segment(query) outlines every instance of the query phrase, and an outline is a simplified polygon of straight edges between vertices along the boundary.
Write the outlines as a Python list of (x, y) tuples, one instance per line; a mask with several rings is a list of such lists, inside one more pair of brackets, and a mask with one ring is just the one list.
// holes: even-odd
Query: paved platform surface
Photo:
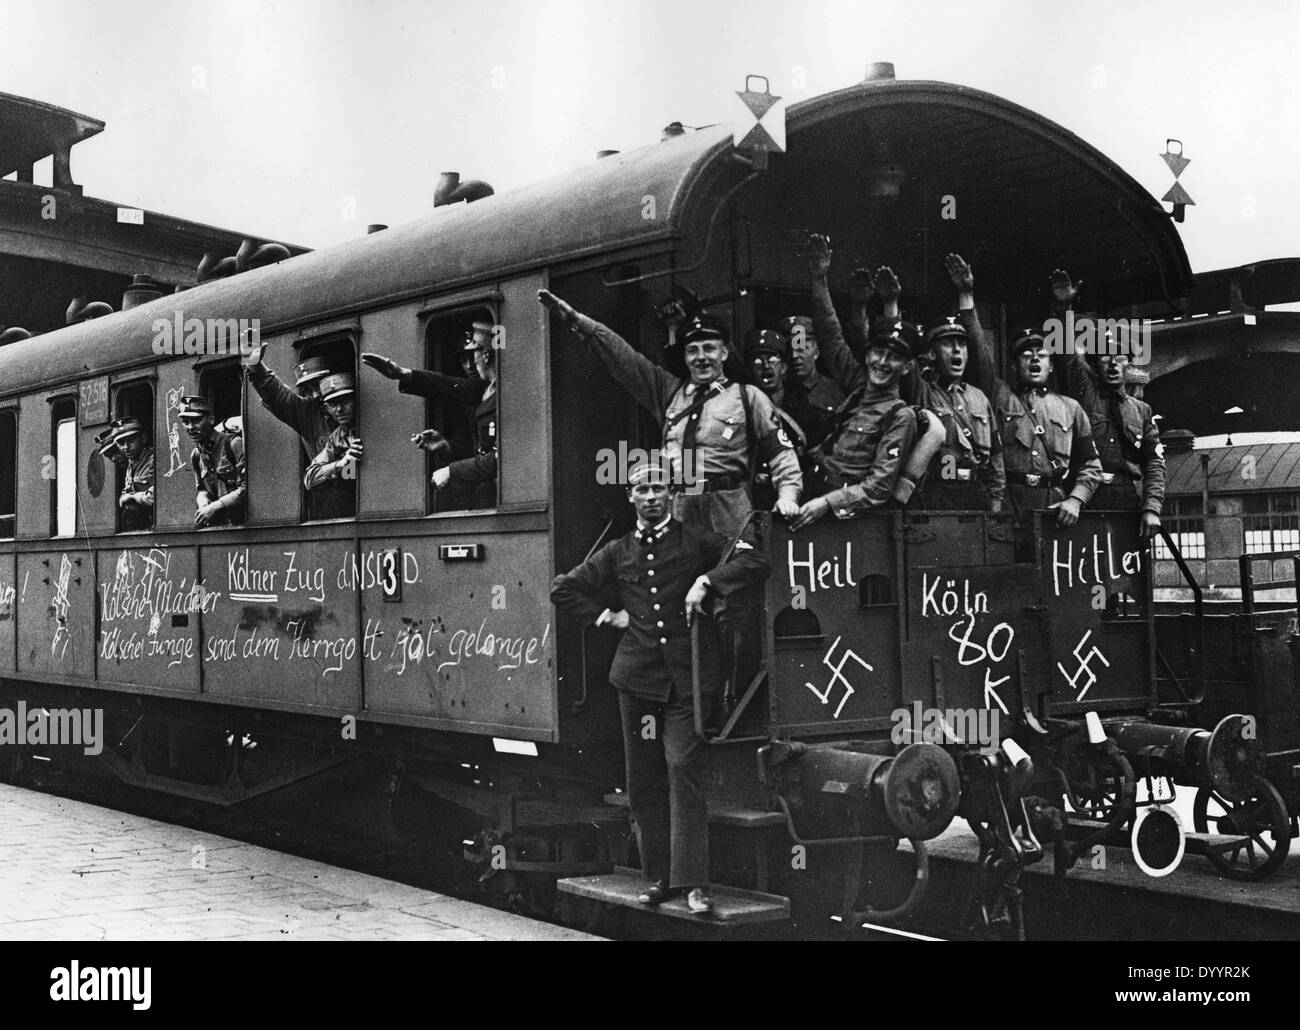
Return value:
[(129, 814), (0, 784), (0, 940), (385, 940), (408, 939), (458, 941), (521, 940), (597, 940), (589, 935), (357, 872)]

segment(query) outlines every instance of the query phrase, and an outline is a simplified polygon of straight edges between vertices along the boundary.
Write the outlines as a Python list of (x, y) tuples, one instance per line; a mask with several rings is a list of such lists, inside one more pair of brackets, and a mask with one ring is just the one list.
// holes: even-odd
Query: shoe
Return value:
[(665, 881), (658, 881), (646, 889), (638, 898), (639, 904), (650, 906), (656, 906), (668, 900), (673, 893)]
[(705, 887), (694, 887), (689, 892), (687, 898), (687, 906), (690, 912), (695, 915), (711, 915), (714, 910), (713, 902)]

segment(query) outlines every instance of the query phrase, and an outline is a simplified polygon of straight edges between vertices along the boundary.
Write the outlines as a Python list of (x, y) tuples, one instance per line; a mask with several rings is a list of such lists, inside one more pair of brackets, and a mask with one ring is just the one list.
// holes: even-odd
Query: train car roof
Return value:
[[(719, 125), (594, 162), (548, 179), (384, 231), (165, 297), (146, 305), (9, 345), (0, 350), (0, 393), (11, 394), (132, 366), (151, 360), (152, 322), (159, 318), (260, 318), (263, 335), (310, 321), (321, 322), (373, 307), (607, 252), (612, 260), (635, 249), (673, 241), (699, 228), (752, 170), (734, 157), (731, 125)], [(937, 82), (883, 80), (868, 82), (792, 105), (787, 114), (788, 155), (773, 155), (773, 170), (804, 146), (828, 146), (838, 151), (884, 137), (903, 166), (948, 168), (962, 203), (963, 232), (977, 242), (978, 267), (1039, 279), (1064, 259), (1078, 278), (1113, 284), (1107, 298), (1114, 303), (1186, 295), (1192, 275), (1181, 243), (1161, 205), (1104, 155), (1051, 121), (1008, 101), (976, 90)], [(998, 250), (1005, 238), (1015, 238), (1016, 246)]]

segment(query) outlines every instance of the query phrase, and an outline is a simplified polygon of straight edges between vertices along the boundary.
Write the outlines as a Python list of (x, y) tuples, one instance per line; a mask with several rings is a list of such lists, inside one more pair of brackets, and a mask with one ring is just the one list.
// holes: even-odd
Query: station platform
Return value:
[(81, 802), (0, 784), (0, 940), (429, 940), (452, 941), (535, 940), (599, 940), (590, 935), (395, 882), (198, 831)]

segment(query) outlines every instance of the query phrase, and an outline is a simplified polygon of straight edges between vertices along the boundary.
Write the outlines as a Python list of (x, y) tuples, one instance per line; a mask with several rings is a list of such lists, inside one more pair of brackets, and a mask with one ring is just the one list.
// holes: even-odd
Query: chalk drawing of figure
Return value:
[(182, 458), (180, 428), (179, 422), (173, 418), (173, 413), (178, 418), (180, 407), (180, 399), (183, 394), (184, 387), (177, 387), (167, 391), (167, 403), (166, 420), (169, 427), (168, 433), (169, 449), (169, 469), (164, 474), (164, 478), (169, 478), (177, 472), (187, 467), (188, 463)]
[(67, 594), (69, 583), (71, 578), (72, 564), (65, 553), (62, 558), (59, 575), (54, 587), (54, 593), (51, 603), (51, 611), (56, 621), (56, 626), (51, 645), (51, 655), (62, 661), (66, 653), (70, 637), (67, 624), (69, 605)]

